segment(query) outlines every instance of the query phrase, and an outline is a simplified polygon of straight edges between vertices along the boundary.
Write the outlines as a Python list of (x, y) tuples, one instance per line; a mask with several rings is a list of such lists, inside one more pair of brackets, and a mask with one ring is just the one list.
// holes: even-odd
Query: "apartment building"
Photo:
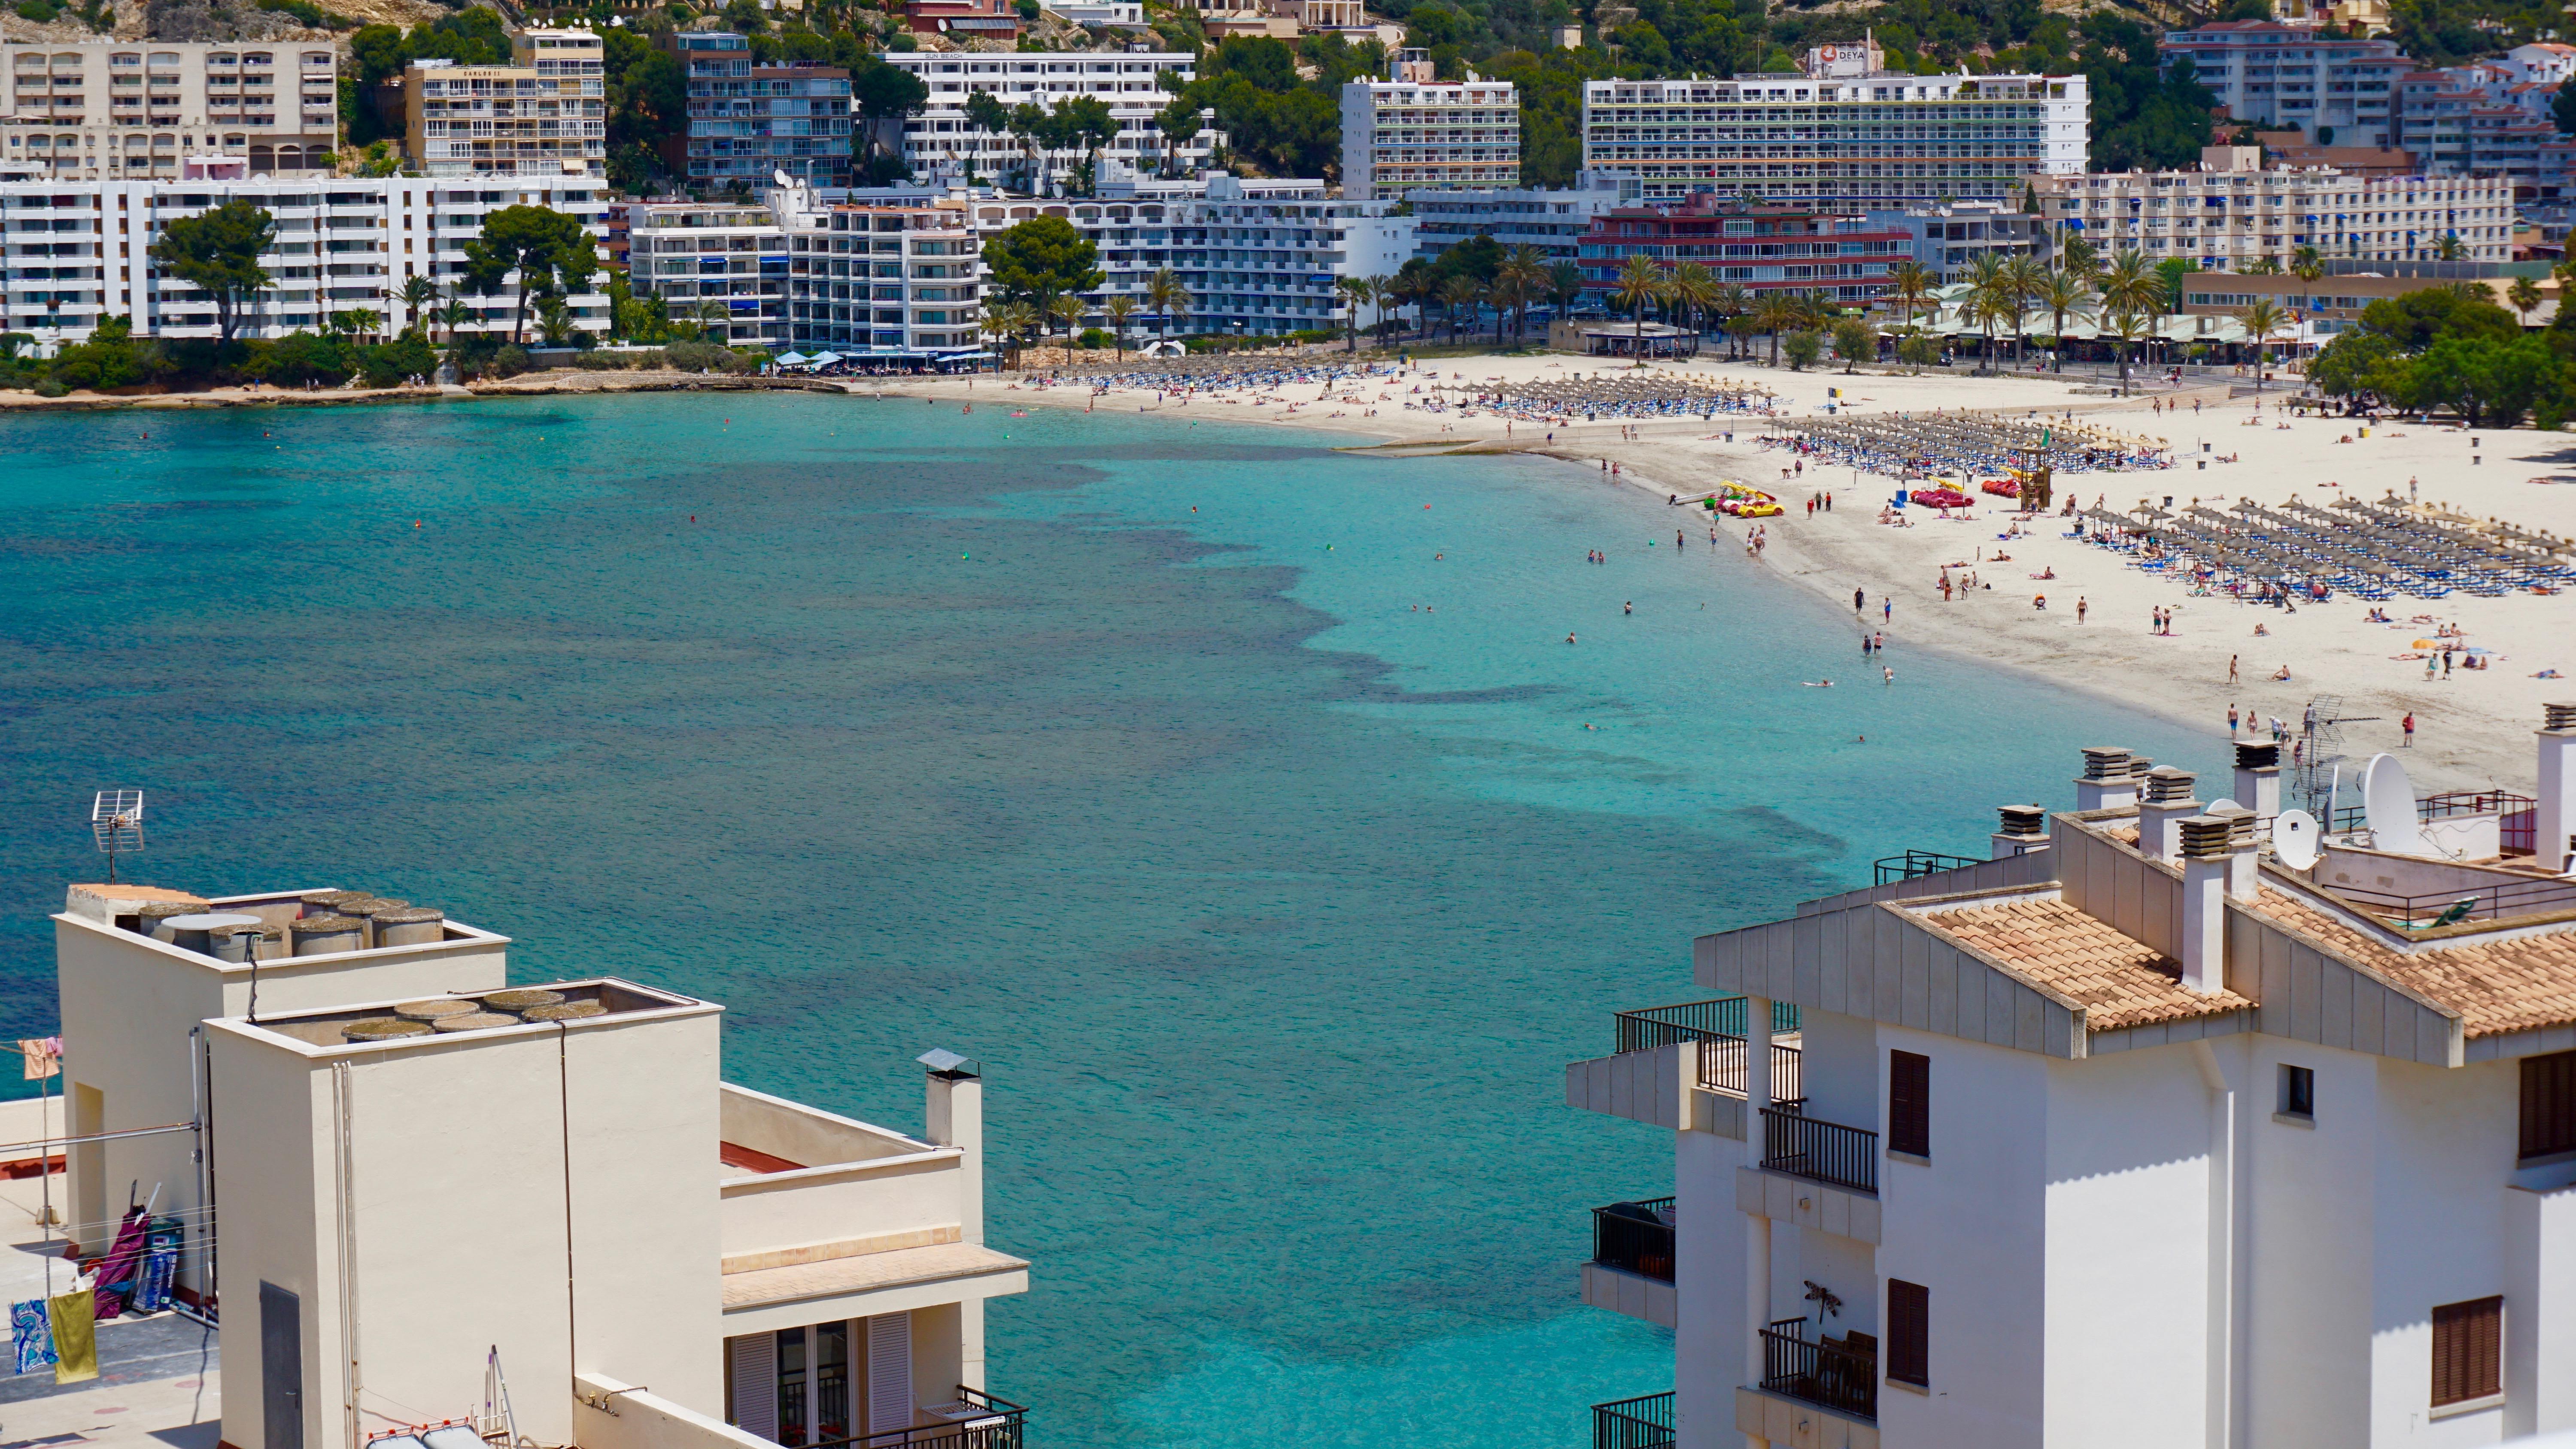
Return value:
[(701, 322), (712, 340), (784, 350), (791, 339), (788, 288), (790, 265), (786, 223), (767, 204), (636, 203), (628, 206), (630, 287), (637, 298), (660, 298), (673, 318)]
[[(2263, 300), (2300, 320), (2296, 332), (2279, 334), (2291, 344), (2319, 343), (2354, 326), (2370, 303), (2435, 288), (2480, 287), (2489, 301), (2511, 313), (2509, 289), (2518, 278), (2528, 277), (2543, 290), (2543, 306), (2557, 302), (2562, 292), (2547, 262), (2482, 263), (2474, 268), (2393, 264), (2397, 275), (2373, 275), (2342, 271), (2312, 281), (2293, 275), (2203, 271), (2185, 275), (2180, 313), (2230, 318)], [(2529, 320), (2538, 321), (2548, 314), (2535, 309)], [(2474, 269), (2475, 278), (2449, 275)]]
[(1069, 99), (1087, 97), (1107, 104), (1118, 130), (1100, 156), (1146, 174), (1191, 173), (1205, 166), (1224, 136), (1213, 128), (1213, 112), (1202, 115), (1202, 129), (1189, 139), (1174, 141), (1163, 134), (1156, 119), (1171, 98), (1162, 88), (1165, 76), (1180, 84), (1195, 79), (1195, 56), (1188, 53), (1132, 50), (1119, 54), (996, 54), (941, 52), (888, 52), (880, 59), (921, 79), (929, 93), (923, 109), (901, 121), (900, 149), (917, 180), (945, 187), (1033, 171), (1034, 189), (1060, 185), (1084, 158), (1079, 151), (1047, 152), (1031, 158), (1020, 138), (980, 127), (965, 114), (968, 96), (984, 91), (1012, 108), (1025, 104), (1051, 109)]
[(907, 29), (916, 34), (944, 34), (959, 42), (986, 41), (1015, 42), (1022, 26), (1014, 0), (906, 0), (904, 11)]
[(2229, 116), (2265, 127), (2298, 128), (2320, 144), (2384, 148), (2400, 146), (2396, 82), (2419, 67), (2390, 40), (2350, 39), (2312, 25), (2253, 20), (2219, 22), (2166, 33), (2158, 62), (2168, 75), (2187, 59), (2197, 80), (2211, 91)]
[(706, 184), (766, 190), (777, 175), (811, 186), (848, 186), (851, 177), (852, 135), (850, 76), (845, 68), (813, 64), (759, 65), (752, 59), (747, 36), (723, 31), (666, 31), (656, 42), (682, 64), (688, 90), (689, 122), (685, 135), (665, 140), (663, 162), (672, 172)]
[(2512, 181), (2518, 207), (2533, 218), (2565, 224), (2576, 188), (2576, 142), (2558, 130), (2551, 108), (2560, 80), (2522, 78), (2534, 73), (2548, 75), (2564, 67), (2566, 46), (2522, 46), (2540, 54), (2518, 63), (2512, 57), (2448, 69), (2411, 72), (2398, 82), (2401, 142), (2431, 177), (2499, 177)]
[(1341, 94), (1342, 192), (1354, 200), (1393, 198), (1418, 189), (1511, 189), (1520, 183), (1520, 106), (1513, 83), (1482, 79), (1470, 71), (1462, 82), (1439, 82), (1427, 51), (1405, 48), (1389, 61), (1387, 79), (1346, 81)]
[(206, 897), (166, 888), (76, 885), (55, 920), (69, 1126), (70, 1222), (96, 1253), (125, 1214), (127, 1182), (159, 1184), (154, 1211), (182, 1227), (177, 1297), (218, 1324), (223, 1346), (222, 1438), (230, 1443), (354, 1449), (394, 1432), (517, 1433), (542, 1443), (694, 1449), (762, 1449), (883, 1435), (887, 1444), (958, 1439), (966, 1426), (987, 1426), (986, 1442), (1018, 1443), (1023, 1409), (985, 1393), (984, 1304), (1026, 1290), (1028, 1263), (985, 1245), (980, 1068), (959, 1053), (925, 1052), (925, 1121), (916, 1135), (724, 1082), (719, 1004), (604, 974), (510, 987), (507, 939), (446, 918), (442, 910), (343, 890)]
[(1700, 192), (1680, 204), (1623, 208), (1604, 213), (1580, 244), (1577, 262), (1595, 305), (1616, 306), (1610, 295), (1630, 258), (1644, 255), (1666, 272), (1688, 261), (1707, 266), (1719, 282), (1740, 285), (1755, 294), (1784, 291), (1821, 297), (1840, 304), (1864, 305), (1884, 291), (1890, 268), (1912, 255), (1912, 237), (1902, 228), (1795, 207), (1769, 207)]
[(1923, 853), (1883, 863), (1877, 883), (1694, 942), (1694, 981), (1719, 998), (1620, 1014), (1614, 1053), (1567, 1069), (1569, 1103), (1673, 1132), (1674, 1178), (1598, 1211), (1585, 1300), (1674, 1328), (1675, 1390), (1597, 1407), (1598, 1444), (1879, 1446), (2496, 1444), (2576, 1422), (2576, 879), (2564, 874), (2576, 805), (2576, 705), (2551, 705), (2540, 733), (2540, 790), (2414, 798), (2391, 756), (2372, 761), (2367, 825), (2324, 829), (2279, 807), (2279, 744), (2240, 742), (2233, 779), (2209, 785), (2110, 748), (2088, 749), (2073, 811), (2007, 805), (1987, 861)]
[(2137, 249), (2155, 261), (2178, 256), (2209, 270), (2241, 270), (2262, 257), (2288, 264), (2303, 245), (2335, 261), (2430, 261), (2444, 237), (2456, 238), (2464, 262), (2509, 261), (2516, 188), (2510, 179), (2489, 177), (2356, 177), (2329, 170), (2256, 170), (2254, 148), (2209, 148), (2203, 170), (2035, 178), (2045, 215), (2108, 250)]
[[(219, 336), (212, 298), (192, 286), (162, 273), (147, 254), (172, 218), (200, 214), (238, 196), (272, 213), (278, 238), (261, 263), (273, 281), (246, 309), (235, 335), (267, 338), (323, 328), (335, 311), (370, 310), (395, 331), (416, 321), (401, 300), (403, 284), (418, 275), (441, 285), (440, 306), (453, 297), (465, 267), (464, 249), (492, 210), (518, 204), (567, 211), (596, 233), (605, 223), (605, 194), (583, 178), (517, 179), (503, 189), (472, 189), (424, 178), (146, 180), (0, 184), (0, 234), (8, 249), (5, 312), (9, 329), (35, 333), (46, 343), (85, 341), (102, 317), (130, 317), (137, 335), (183, 338)], [(515, 285), (492, 297), (463, 297), (481, 330), (506, 330), (513, 324)], [(577, 327), (602, 332), (608, 325), (608, 299), (596, 289), (565, 299)]]
[(1507, 251), (1525, 246), (1534, 248), (1550, 263), (1575, 261), (1581, 238), (1590, 232), (1594, 220), (1623, 202), (1618, 178), (1614, 174), (1581, 172), (1573, 188), (1473, 188), (1417, 190), (1403, 193), (1415, 216), (1418, 253), (1428, 259), (1476, 236), (1488, 236)]
[(1586, 81), (1583, 106), (1584, 166), (1618, 173), (1649, 201), (1713, 190), (1777, 204), (1852, 214), (1950, 201), (2013, 202), (2028, 176), (2080, 174), (2086, 166), (2088, 83), (2083, 75), (1890, 75), (1875, 44), (1812, 47), (1800, 74), (1742, 74), (1729, 79)]
[(1966, 279), (1984, 255), (2007, 261), (2021, 256), (2043, 261), (2052, 251), (2044, 217), (1995, 203), (1961, 203), (1953, 205), (1870, 212), (1865, 219), (1871, 230), (1903, 233), (1911, 256), (1945, 285)]
[(603, 176), (606, 115), (601, 41), (593, 31), (540, 29), (516, 34), (512, 66), (467, 66), (443, 59), (415, 60), (409, 65), (402, 90), (406, 113), (404, 144), (413, 169), (428, 176)]
[(0, 175), (96, 180), (178, 176), (183, 156), (218, 154), (245, 157), (254, 175), (329, 170), (338, 147), (337, 75), (334, 49), (328, 44), (97, 41), (72, 43), (0, 42), (0, 71), (9, 87), (0, 111)]
[(956, 197), (917, 202), (837, 204), (787, 213), (789, 334), (797, 350), (929, 360), (980, 349), (981, 245), (968, 226), (966, 202)]

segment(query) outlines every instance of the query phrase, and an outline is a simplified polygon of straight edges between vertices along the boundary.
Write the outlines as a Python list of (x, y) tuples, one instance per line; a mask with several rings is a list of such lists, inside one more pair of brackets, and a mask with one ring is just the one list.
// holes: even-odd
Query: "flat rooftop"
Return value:
[(711, 1003), (610, 978), (598, 978), (260, 1016), (242, 1025), (326, 1051), (353, 1047), (391, 1047), (443, 1039), (492, 1037), (689, 1008), (716, 1009)]

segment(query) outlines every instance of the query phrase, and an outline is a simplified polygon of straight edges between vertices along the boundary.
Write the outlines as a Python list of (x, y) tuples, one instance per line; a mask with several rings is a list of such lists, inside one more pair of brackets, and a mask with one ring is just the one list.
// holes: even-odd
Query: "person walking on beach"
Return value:
[(2231, 701), (2227, 714), (2231, 737), (2234, 738), (2238, 734), (2240, 723), (2240, 715), (2236, 704)]
[(1855, 612), (1861, 612), (1865, 606), (1865, 595), (1862, 589), (1856, 587), (1854, 595), (1854, 604)]
[(2089, 607), (2088, 602), (2083, 596), (2079, 596), (2077, 608), (2079, 626), (2085, 621), (2085, 617)]
[(2411, 748), (2416, 728), (2415, 718), (2410, 710), (2401, 720), (2402, 738), (2402, 748)]
[(1886, 596), (1883, 600), (1883, 621), (1892, 622), (1892, 596)]
[(2228, 681), (2232, 686), (2238, 683), (2239, 677), (2238, 655), (2231, 654), (2228, 670)]

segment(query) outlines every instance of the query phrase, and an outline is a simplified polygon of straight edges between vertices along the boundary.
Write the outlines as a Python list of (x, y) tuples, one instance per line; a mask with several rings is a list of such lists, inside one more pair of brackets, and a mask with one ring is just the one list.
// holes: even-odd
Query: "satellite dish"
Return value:
[(2272, 840), (2276, 857), (2288, 868), (2303, 871), (2312, 867), (2319, 857), (2318, 842), (2320, 832), (2317, 821), (2304, 810), (2293, 809), (2284, 812), (2273, 820)]
[(2222, 797), (2208, 805), (2205, 813), (2213, 815), (2245, 808), (2230, 798)]
[(2364, 797), (2365, 826), (2372, 832), (2374, 849), (2393, 853), (2418, 854), (2425, 849), (2417, 818), (2415, 796), (2402, 764), (2390, 753), (2376, 754), (2365, 766), (2362, 789)]
[(115, 882), (115, 862), (117, 854), (140, 852), (144, 844), (141, 823), (144, 810), (143, 792), (137, 790), (102, 790), (95, 794), (92, 821), (97, 850), (108, 855), (108, 882)]

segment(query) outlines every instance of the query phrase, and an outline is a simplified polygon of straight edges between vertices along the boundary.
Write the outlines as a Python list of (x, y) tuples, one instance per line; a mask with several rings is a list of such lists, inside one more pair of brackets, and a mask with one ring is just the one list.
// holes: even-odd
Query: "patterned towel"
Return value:
[(24, 1374), (37, 1369), (51, 1367), (56, 1361), (44, 1299), (10, 1304), (15, 1373)]

